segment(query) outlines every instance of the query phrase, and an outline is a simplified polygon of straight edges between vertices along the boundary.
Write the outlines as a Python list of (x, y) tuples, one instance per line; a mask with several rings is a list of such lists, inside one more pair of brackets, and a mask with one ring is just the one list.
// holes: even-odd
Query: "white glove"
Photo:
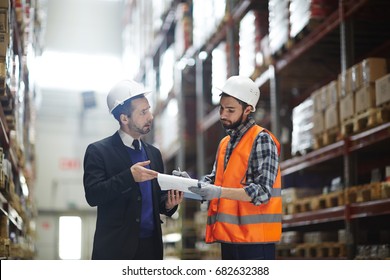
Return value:
[(180, 169), (178, 170), (174, 170), (172, 171), (172, 175), (180, 177), (189, 178), (191, 178), (186, 171), (180, 171)]
[(192, 186), (188, 188), (190, 191), (201, 196), (203, 200), (211, 200), (216, 198), (220, 198), (222, 189), (220, 188), (222, 187), (212, 185), (206, 182), (202, 182), (198, 181), (198, 186)]

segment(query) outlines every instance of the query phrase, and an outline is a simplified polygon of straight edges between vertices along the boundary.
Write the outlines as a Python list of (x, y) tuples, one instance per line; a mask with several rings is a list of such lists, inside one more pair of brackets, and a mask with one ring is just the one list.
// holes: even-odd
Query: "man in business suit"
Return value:
[(110, 112), (118, 120), (120, 127), (118, 131), (111, 136), (91, 144), (87, 147), (84, 159), (84, 175), (83, 179), (86, 199), (90, 206), (97, 206), (97, 220), (93, 246), (92, 259), (139, 259), (163, 259), (163, 247), (160, 214), (171, 216), (177, 209), (178, 205), (183, 199), (183, 192), (174, 191), (162, 192), (156, 180), (158, 173), (164, 173), (164, 168), (161, 153), (157, 148), (140, 140), (141, 136), (146, 134), (150, 131), (153, 118), (148, 101), (144, 95), (148, 93), (143, 86), (131, 80), (124, 80), (115, 85), (108, 94), (107, 102)]

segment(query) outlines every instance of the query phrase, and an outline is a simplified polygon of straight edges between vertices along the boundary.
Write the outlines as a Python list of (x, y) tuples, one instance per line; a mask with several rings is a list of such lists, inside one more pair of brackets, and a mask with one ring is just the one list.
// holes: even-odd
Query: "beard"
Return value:
[(140, 135), (144, 135), (150, 132), (151, 130), (151, 123), (148, 123), (143, 126), (142, 127), (134, 124), (130, 125), (129, 124), (129, 129), (134, 131), (140, 134)]
[(240, 117), (237, 121), (233, 122), (220, 120), (222, 124), (225, 129), (235, 129), (241, 124), (243, 120), (243, 114), (244, 116), (243, 112)]

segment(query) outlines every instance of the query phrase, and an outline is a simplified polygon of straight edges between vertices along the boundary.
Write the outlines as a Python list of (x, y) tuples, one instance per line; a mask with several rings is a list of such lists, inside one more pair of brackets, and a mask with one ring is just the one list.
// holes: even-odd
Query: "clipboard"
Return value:
[(198, 200), (202, 201), (202, 197), (201, 196), (190, 191), (189, 188), (193, 186), (197, 187), (198, 183), (198, 180), (189, 178), (182, 177), (171, 175), (163, 174), (159, 173), (157, 177), (158, 182), (161, 188), (161, 190), (178, 190), (184, 192), (184, 197), (186, 198)]

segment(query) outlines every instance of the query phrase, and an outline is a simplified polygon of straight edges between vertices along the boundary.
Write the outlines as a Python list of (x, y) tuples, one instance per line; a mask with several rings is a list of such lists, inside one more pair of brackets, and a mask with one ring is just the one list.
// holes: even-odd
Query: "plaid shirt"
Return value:
[[(270, 201), (273, 185), (277, 175), (279, 161), (277, 148), (271, 136), (267, 132), (263, 131), (258, 134), (255, 140), (248, 163), (248, 168), (246, 174), (246, 182), (244, 188), (246, 192), (252, 199), (252, 202), (255, 206)], [(253, 118), (249, 118), (248, 122), (242, 124), (236, 129), (230, 129), (226, 131), (230, 137), (230, 140), (228, 144), (225, 159), (225, 168), (234, 149), (237, 145), (247, 130), (256, 124)], [(216, 163), (215, 161), (211, 174), (205, 176), (202, 180), (214, 184), (216, 172)]]

